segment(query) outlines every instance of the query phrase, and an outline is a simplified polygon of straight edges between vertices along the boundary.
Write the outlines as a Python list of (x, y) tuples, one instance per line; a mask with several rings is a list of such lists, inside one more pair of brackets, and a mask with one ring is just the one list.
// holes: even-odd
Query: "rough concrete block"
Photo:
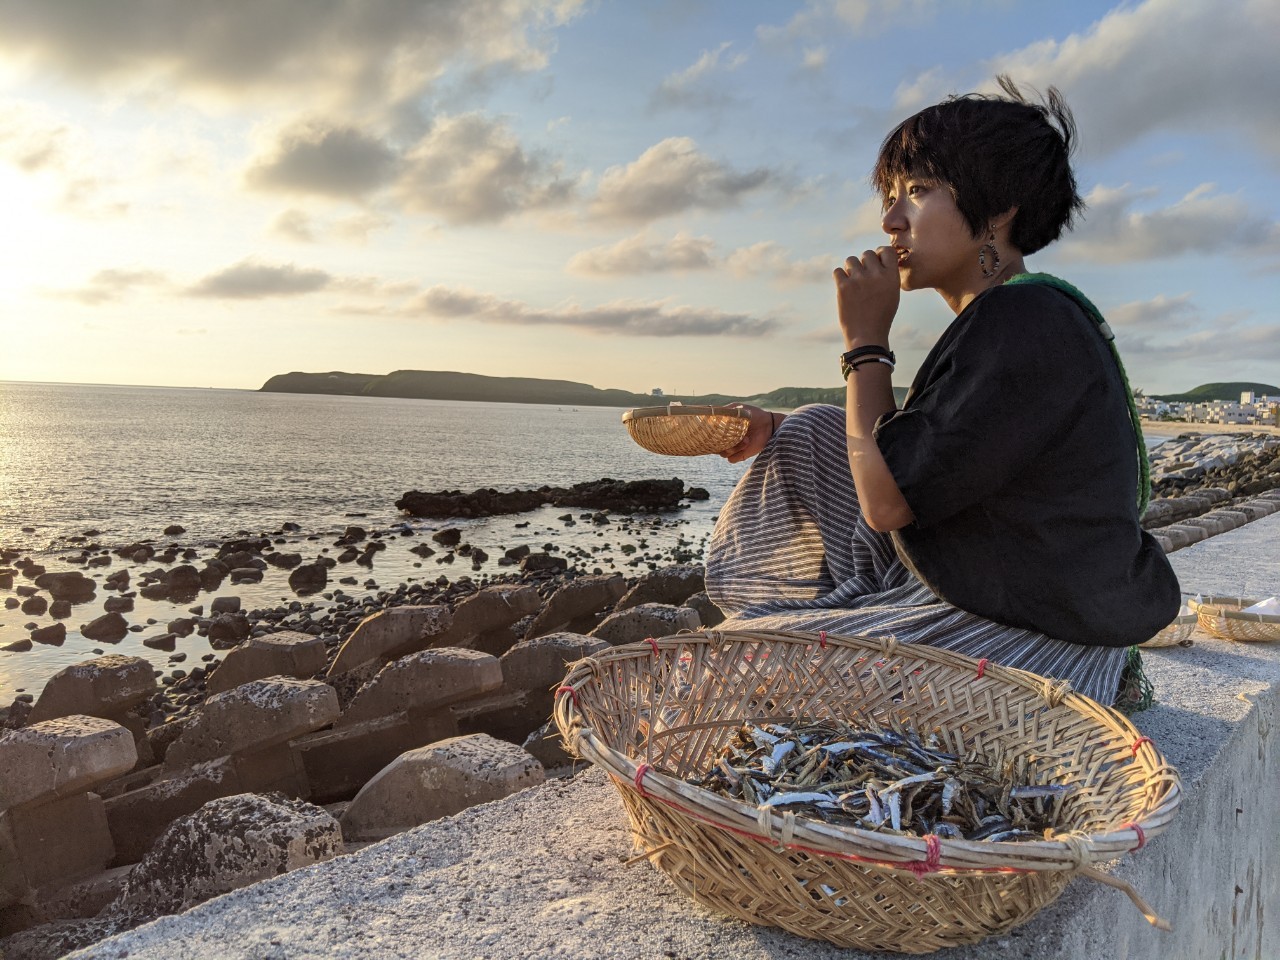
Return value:
[(692, 609), (698, 614), (702, 628), (712, 628), (717, 626), (725, 620), (725, 614), (709, 597), (705, 591), (690, 596), (683, 605)]
[(319, 637), (296, 631), (280, 631), (248, 639), (228, 653), (219, 667), (207, 679), (207, 690), (210, 695), (228, 690), (244, 683), (272, 676), (285, 676), (299, 678), (310, 678), (325, 668), (327, 653), (323, 640)]
[(371, 661), (391, 659), (401, 653), (420, 650), (429, 645), (433, 639), (446, 631), (452, 623), (452, 615), (447, 607), (440, 605), (391, 607), (364, 619), (343, 644), (328, 671), (328, 675), (335, 677), (355, 669)]
[(137, 760), (136, 748), (130, 732), (115, 722), (96, 717), (70, 716), (0, 733), (0, 811), (44, 797), (65, 796), (86, 790), (132, 769)]
[(1183, 523), (1178, 523), (1161, 528), (1162, 533), (1176, 542), (1181, 541), (1180, 546), (1185, 547), (1209, 538), (1210, 534), (1204, 527)]
[(326, 811), (305, 802), (243, 794), (210, 801), (199, 810), (172, 823), (151, 851), (131, 873), (123, 891), (108, 909), (117, 913), (133, 913), (153, 917), (180, 912), (210, 898), (294, 869), (332, 858), (342, 852), (342, 836), (336, 821)]
[(549, 712), (539, 700), (527, 690), (502, 690), (497, 693), (456, 705), (451, 709), (457, 720), (459, 732), (464, 735), (483, 733), (516, 744), (522, 743), (532, 732), (547, 721)]
[(1217, 519), (1226, 524), (1228, 529), (1235, 529), (1247, 523), (1250, 519), (1248, 515), (1233, 508), (1222, 508), (1210, 512), (1207, 516)]
[(503, 585), (485, 588), (459, 602), (453, 610), (451, 626), (430, 641), (430, 647), (452, 647), (475, 648), (479, 639), (484, 635), (507, 627), (519, 620), (538, 611), (542, 601), (536, 589), (530, 586), (509, 586)]
[(471, 806), (491, 801), (545, 781), (542, 765), (518, 746), (481, 734), (458, 737), (405, 753), (366, 784), (342, 816), (343, 835), (349, 840), (377, 840), (428, 821), (455, 814)]
[(508, 690), (523, 689), (535, 694), (545, 694), (549, 713), (554, 687), (565, 677), (566, 665), (610, 647), (608, 641), (574, 633), (560, 632), (521, 641), (501, 658), (503, 680)]
[(1245, 514), (1252, 521), (1269, 515), (1275, 511), (1276, 505), (1268, 501), (1250, 501), (1248, 502), (1234, 505), (1231, 510)]
[(239, 751), (254, 750), (285, 741), (332, 723), (339, 715), (337, 695), (333, 688), (319, 681), (274, 677), (244, 684), (209, 698), (185, 725), (182, 733), (166, 750), (165, 769), (170, 772)]
[(619, 611), (645, 604), (655, 603), (678, 606), (693, 595), (705, 590), (705, 571), (701, 565), (677, 565), (655, 571), (639, 580), (618, 602), (615, 609)]
[(116, 849), (115, 864), (130, 864), (140, 861), (169, 824), (177, 818), (194, 812), (210, 800), (243, 792), (230, 757), (199, 763), (175, 777), (159, 781), (105, 800), (104, 804), (108, 825)]
[(102, 801), (96, 794), (82, 792), (40, 803), (25, 804), (0, 814), (0, 833), (8, 832), (8, 839), (0, 844), (9, 847), (28, 888), (37, 888), (103, 870), (114, 857), (114, 849)]
[(1201, 516), (1188, 518), (1179, 525), (1186, 526), (1199, 527), (1205, 531), (1207, 536), (1215, 536), (1235, 528), (1229, 521), (1209, 513)]
[(614, 646), (641, 641), (648, 637), (660, 637), (674, 634), (684, 629), (697, 630), (701, 624), (696, 612), (688, 608), (655, 603), (647, 603), (611, 614), (590, 635), (605, 640)]
[(310, 788), (301, 760), (292, 750), (288, 742), (280, 742), (257, 750), (237, 752), (231, 758), (241, 790), (248, 793), (280, 793), (293, 799), (310, 799)]
[(497, 658), (474, 650), (444, 648), (427, 650), (408, 655), (388, 664), (358, 691), (339, 722), (339, 727), (411, 710), (437, 710), (447, 705), (478, 696), (498, 688), (502, 682), (502, 668)]
[(34, 706), (30, 719), (33, 723), (75, 714), (118, 719), (128, 710), (156, 692), (157, 685), (151, 664), (143, 658), (113, 654), (103, 656), (66, 667), (51, 677)]
[(311, 791), (311, 800), (320, 803), (331, 803), (353, 797), (365, 783), (404, 752), (456, 736), (459, 732), (457, 722), (452, 712), (446, 709), (432, 714), (401, 713), (331, 730), (320, 731), (295, 739), (290, 745), (302, 763)]
[(621, 575), (582, 577), (566, 583), (556, 590), (525, 633), (526, 640), (549, 634), (582, 617), (599, 613), (608, 609), (626, 593), (626, 581)]

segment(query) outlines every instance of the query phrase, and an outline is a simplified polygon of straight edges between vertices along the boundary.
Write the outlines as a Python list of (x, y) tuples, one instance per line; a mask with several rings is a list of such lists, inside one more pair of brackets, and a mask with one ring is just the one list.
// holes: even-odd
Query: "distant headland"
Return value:
[[(790, 409), (810, 403), (845, 403), (844, 387), (818, 388), (787, 387), (748, 397), (717, 394), (695, 395), (659, 395), (635, 393), (618, 389), (603, 389), (574, 381), (510, 377), (494, 377), (460, 372), (401, 370), (384, 375), (337, 372), (320, 373), (294, 372), (273, 376), (259, 389), (263, 392), (275, 392), (466, 401), (503, 402), (628, 408), (663, 405), (669, 403), (720, 405), (741, 401), (775, 409)], [(906, 387), (895, 387), (899, 403), (906, 394)]]

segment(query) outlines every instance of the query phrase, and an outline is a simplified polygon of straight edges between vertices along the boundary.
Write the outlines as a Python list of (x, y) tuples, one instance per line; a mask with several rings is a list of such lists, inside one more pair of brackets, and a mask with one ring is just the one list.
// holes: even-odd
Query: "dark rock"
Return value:
[[(87, 639), (109, 643), (116, 643), (125, 637), (128, 631), (128, 623), (120, 613), (106, 613), (81, 627), (81, 634)], [(61, 627), (65, 630), (65, 625), (57, 624), (53, 626)]]
[(225, 649), (239, 644), (249, 636), (251, 627), (248, 617), (241, 614), (219, 614), (211, 619), (208, 630), (208, 638), (211, 646), (217, 649)]
[(564, 557), (556, 557), (546, 553), (531, 553), (524, 557), (520, 564), (521, 570), (527, 572), (561, 572), (567, 569), (568, 563)]
[(178, 524), (171, 524), (164, 529), (163, 533), (167, 536), (179, 536), (185, 533), (186, 529), (182, 526)]
[(291, 589), (300, 596), (315, 593), (324, 589), (328, 581), (328, 566), (319, 562), (309, 564), (301, 565), (291, 572), (288, 583)]
[(211, 614), (215, 615), (227, 613), (238, 613), (241, 609), (241, 599), (237, 596), (221, 596), (213, 599), (210, 608)]
[(285, 569), (292, 569), (300, 565), (302, 561), (301, 553), (282, 553), (276, 552), (264, 555), (265, 561), (273, 566)]
[(681, 605), (692, 595), (705, 591), (704, 568), (696, 565), (677, 565), (658, 570), (644, 577), (618, 601), (616, 609), (621, 610), (647, 603), (657, 603), (671, 605)]
[(183, 564), (173, 568), (166, 577), (165, 587), (170, 599), (186, 598), (193, 597), (200, 592), (203, 586), (202, 573), (195, 567), (188, 564)]
[(77, 571), (55, 573), (45, 573), (35, 579), (36, 586), (48, 592), (54, 600), (64, 600), (74, 604), (85, 602), (93, 598), (96, 588), (96, 581)]
[(605, 478), (600, 480), (577, 484), (567, 489), (547, 487), (531, 490), (502, 492), (492, 489), (479, 489), (467, 494), (460, 491), (444, 491), (432, 493), (411, 490), (395, 503), (398, 508), (415, 516), (432, 517), (474, 517), (523, 512), (548, 504), (561, 507), (577, 507), (624, 512), (661, 511), (677, 509), (685, 493), (683, 480), (660, 480), (621, 481)]
[(447, 528), (436, 532), (432, 536), (432, 540), (446, 547), (453, 547), (458, 545), (461, 541), (461, 531), (456, 528)]
[(263, 578), (263, 572), (255, 567), (240, 567), (231, 570), (230, 575), (231, 584), (260, 583)]
[(132, 611), (134, 608), (134, 601), (132, 597), (110, 597), (105, 601), (103, 609), (107, 612), (116, 612), (123, 613)]
[(31, 639), (39, 643), (56, 646), (61, 646), (66, 639), (67, 631), (65, 624), (55, 623), (35, 630), (30, 635)]
[(21, 605), (21, 609), (23, 613), (31, 616), (38, 616), (42, 615), (47, 611), (48, 605), (48, 601), (44, 596), (34, 595), (26, 598)]
[(0, 651), (11, 652), (25, 652), (31, 650), (33, 645), (31, 639), (25, 637), (6, 644), (0, 644)]

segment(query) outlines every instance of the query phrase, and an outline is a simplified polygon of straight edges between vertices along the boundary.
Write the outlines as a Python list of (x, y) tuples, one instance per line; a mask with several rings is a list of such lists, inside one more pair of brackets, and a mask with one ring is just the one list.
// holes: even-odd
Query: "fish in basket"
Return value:
[(920, 953), (978, 941), (1024, 922), (1059, 896), (1072, 877), (1081, 875), (1125, 891), (1153, 924), (1168, 928), (1133, 889), (1093, 867), (1137, 850), (1171, 823), (1182, 795), (1177, 772), (1125, 717), (1044, 678), (942, 650), (881, 639), (769, 631), (704, 631), (611, 648), (574, 664), (556, 695), (555, 719), (567, 746), (611, 775), (644, 855), (690, 897), (722, 913), (857, 949)]

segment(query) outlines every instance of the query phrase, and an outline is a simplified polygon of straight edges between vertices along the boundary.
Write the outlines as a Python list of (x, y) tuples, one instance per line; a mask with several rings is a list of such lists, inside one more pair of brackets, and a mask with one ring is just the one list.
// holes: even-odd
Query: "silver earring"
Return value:
[[(978, 258), (983, 277), (988, 279), (997, 275), (1001, 268), (1001, 261), (998, 250), (995, 245), (995, 236), (992, 230), (986, 243), (980, 248)], [(989, 249), (991, 260), (991, 268), (987, 268), (987, 253)]]

